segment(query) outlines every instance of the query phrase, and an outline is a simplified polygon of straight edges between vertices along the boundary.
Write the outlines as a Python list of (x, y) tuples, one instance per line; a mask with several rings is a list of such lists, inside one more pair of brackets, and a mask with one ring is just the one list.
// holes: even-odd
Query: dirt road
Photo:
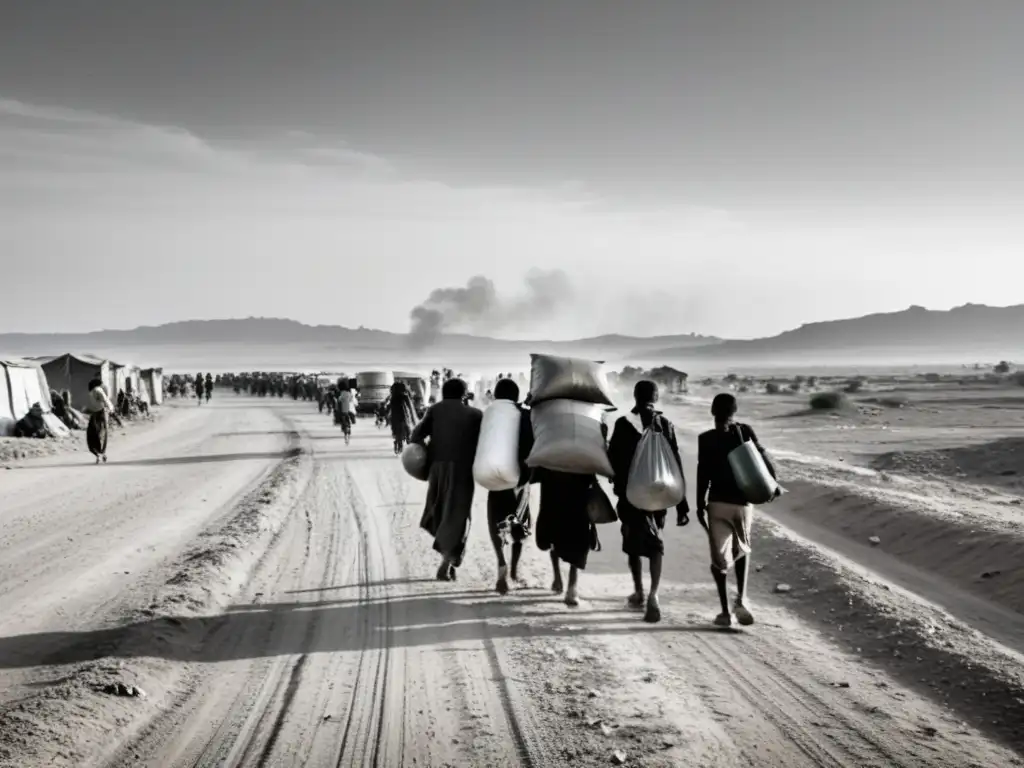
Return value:
[[(706, 544), (697, 527), (670, 530), (664, 622), (651, 628), (623, 607), (629, 586), (616, 525), (602, 528), (603, 545), (581, 583), (585, 603), (572, 611), (546, 593), (551, 567), (531, 546), (525, 560), (528, 587), (502, 599), (491, 593), (494, 571), (479, 498), (467, 562), (454, 585), (432, 582), (437, 559), (417, 525), (425, 487), (404, 475), (383, 434), (361, 421), (350, 445), (307, 403), (224, 397), (203, 408), (176, 409), (154, 428), (111, 445), (111, 465), (97, 468), (57, 458), (30, 462), (0, 475), (0, 761), (3, 765), (202, 766), (578, 766), (601, 765), (804, 766), (1021, 766), (1014, 753), (964, 722), (962, 715), (845, 650), (787, 609), (784, 598), (758, 584), (758, 626), (742, 632), (710, 631), (716, 601), (707, 574)], [(110, 694), (111, 680), (143, 687), (145, 698)]]

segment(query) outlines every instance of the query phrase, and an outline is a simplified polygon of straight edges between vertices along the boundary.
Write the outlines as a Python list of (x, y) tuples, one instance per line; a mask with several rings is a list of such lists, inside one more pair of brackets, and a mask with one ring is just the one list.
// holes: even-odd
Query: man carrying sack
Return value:
[[(711, 409), (716, 427), (701, 434), (698, 439), (697, 495), (696, 512), (699, 523), (708, 532), (711, 554), (711, 569), (721, 602), (721, 612), (714, 620), (715, 626), (732, 627), (733, 614), (741, 625), (748, 626), (755, 622), (747, 605), (746, 596), (747, 577), (749, 569), (750, 533), (753, 511), (752, 503), (778, 498), (782, 491), (775, 482), (776, 469), (768, 454), (761, 446), (751, 426), (733, 421), (738, 407), (734, 395), (723, 393), (714, 398)], [(771, 477), (763, 479), (773, 487), (767, 498), (750, 499), (750, 490), (744, 490), (738, 482), (730, 454), (745, 447), (745, 443), (752, 443), (763, 462), (763, 467)], [(727, 574), (734, 566), (736, 571), (737, 597), (731, 612), (727, 592)]]

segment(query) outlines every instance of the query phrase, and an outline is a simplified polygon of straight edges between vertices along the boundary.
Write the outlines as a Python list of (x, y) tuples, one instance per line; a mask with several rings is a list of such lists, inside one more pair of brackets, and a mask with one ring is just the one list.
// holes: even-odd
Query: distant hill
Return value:
[(733, 359), (760, 361), (779, 359), (794, 360), (806, 357), (827, 357), (831, 359), (878, 358), (894, 359), (900, 355), (925, 356), (959, 357), (971, 360), (990, 354), (1010, 354), (1014, 351), (1024, 351), (1024, 305), (1002, 307), (968, 304), (946, 311), (929, 310), (916, 305), (899, 312), (873, 314), (856, 318), (807, 324), (775, 336), (750, 340), (731, 340), (699, 347), (672, 345), (636, 354), (633, 359), (695, 360), (702, 361)]
[(161, 359), (161, 349), (203, 346), (216, 347), (280, 347), (290, 345), (321, 349), (332, 355), (363, 358), (373, 353), (403, 356), (408, 359), (432, 359), (479, 354), (524, 355), (530, 352), (545, 352), (594, 357), (622, 358), (661, 348), (686, 349), (699, 345), (720, 343), (720, 339), (692, 334), (645, 338), (617, 335), (610, 335), (567, 341), (508, 340), (460, 334), (444, 335), (436, 344), (423, 349), (413, 348), (407, 335), (372, 329), (322, 325), (312, 326), (286, 319), (269, 318), (193, 320), (126, 330), (107, 330), (78, 334), (0, 334), (0, 355), (40, 356), (75, 351), (105, 355), (128, 351), (134, 358)]

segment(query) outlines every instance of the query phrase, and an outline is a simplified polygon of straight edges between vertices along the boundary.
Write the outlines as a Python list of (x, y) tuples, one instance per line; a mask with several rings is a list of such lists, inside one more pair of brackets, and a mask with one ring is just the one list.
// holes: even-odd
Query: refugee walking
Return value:
[[(496, 401), (508, 401), (514, 403), (519, 413), (519, 435), (518, 444), (519, 482), (514, 489), (487, 492), (487, 519), (489, 536), (497, 558), (498, 573), (495, 590), (503, 596), (509, 592), (509, 581), (519, 583), (519, 565), (524, 543), (531, 536), (532, 522), (530, 506), (530, 472), (525, 463), (533, 444), (533, 435), (529, 412), (519, 404), (520, 389), (512, 379), (501, 379), (495, 386), (493, 396)], [(505, 548), (508, 544), (512, 545), (510, 563), (506, 561)]]
[[(751, 426), (734, 421), (739, 406), (733, 394), (721, 393), (714, 398), (711, 408), (716, 427), (701, 434), (698, 439), (698, 455), (696, 513), (698, 521), (707, 533), (710, 545), (711, 569), (720, 600), (721, 612), (713, 622), (718, 627), (731, 627), (734, 615), (740, 625), (749, 626), (755, 622), (747, 601), (747, 589), (751, 548), (750, 535), (754, 509), (738, 484), (728, 455), (745, 441), (750, 441), (760, 454), (772, 478), (777, 478), (776, 468), (769, 455), (761, 446)], [(727, 574), (733, 568), (736, 574), (737, 596), (730, 611), (727, 587)], [(775, 487), (775, 499), (781, 494), (781, 489)]]
[(89, 416), (89, 420), (86, 433), (87, 447), (96, 459), (96, 464), (107, 461), (108, 426), (110, 417), (119, 420), (100, 379), (93, 379), (88, 384), (89, 393), (85, 411)]
[[(635, 609), (646, 609), (644, 621), (655, 623), (661, 620), (659, 593), (665, 547), (662, 535), (668, 510), (650, 511), (638, 509), (627, 499), (627, 487), (638, 446), (645, 431), (654, 426), (659, 429), (671, 449), (672, 459), (677, 465), (683, 493), (682, 500), (676, 505), (677, 525), (684, 526), (689, 522), (689, 506), (685, 496), (685, 479), (674, 426), (655, 406), (659, 398), (658, 386), (652, 381), (639, 381), (634, 388), (634, 408), (616, 421), (608, 450), (614, 474), (613, 490), (618, 499), (616, 511), (621, 525), (622, 545), (634, 583), (634, 590), (628, 599), (629, 606)], [(643, 584), (642, 559), (649, 560), (650, 588), (645, 597)]]
[(466, 383), (459, 379), (451, 379), (442, 386), (442, 400), (429, 408), (421, 421), (412, 432), (410, 441), (426, 447), (430, 463), (426, 500), (420, 526), (434, 538), (433, 549), (443, 557), (435, 578), (442, 581), (454, 581), (457, 577), (457, 569), (461, 566), (469, 533), (475, 486), (473, 467), (482, 418), (480, 411), (465, 404)]

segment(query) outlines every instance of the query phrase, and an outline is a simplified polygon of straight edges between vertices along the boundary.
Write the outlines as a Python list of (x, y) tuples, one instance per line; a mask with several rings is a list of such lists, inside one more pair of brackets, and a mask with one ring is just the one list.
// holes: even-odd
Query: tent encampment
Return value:
[(28, 413), (33, 404), (38, 403), (43, 410), (45, 423), (55, 435), (64, 436), (69, 434), (67, 427), (52, 413), (49, 384), (44, 370), (36, 361), (13, 359), (0, 361), (4, 382), (0, 390), (0, 395), (6, 395), (6, 402), (0, 402), (0, 431), (5, 437), (12, 433), (16, 422)]
[(51, 359), (43, 363), (42, 367), (51, 388), (59, 391), (68, 390), (71, 396), (71, 406), (80, 408), (88, 401), (88, 383), (95, 378), (99, 378), (104, 384), (111, 398), (116, 396), (114, 375), (109, 361), (89, 355), (85, 355), (68, 353)]

